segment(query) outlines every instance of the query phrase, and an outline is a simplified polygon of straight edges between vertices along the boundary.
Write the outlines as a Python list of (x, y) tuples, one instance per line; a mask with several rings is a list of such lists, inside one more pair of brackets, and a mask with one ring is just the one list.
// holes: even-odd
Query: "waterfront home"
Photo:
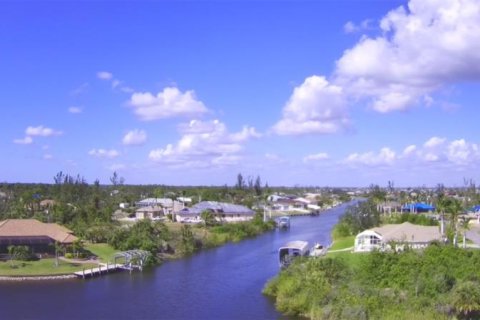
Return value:
[(254, 218), (255, 212), (245, 206), (227, 203), (212, 201), (202, 201), (189, 208), (184, 208), (175, 212), (176, 221), (181, 222), (202, 222), (201, 215), (204, 211), (209, 211), (218, 222), (235, 222), (248, 221)]
[(8, 247), (12, 245), (25, 245), (31, 248), (31, 250), (38, 253), (51, 252), (54, 248), (53, 244), (58, 243), (62, 245), (70, 245), (79, 238), (74, 236), (72, 231), (64, 227), (54, 223), (43, 223), (35, 219), (9, 219), (7, 220), (0, 221), (0, 252), (4, 253), (8, 252)]
[[(405, 222), (401, 224), (390, 224), (363, 231), (356, 236), (355, 240), (354, 251), (357, 252), (368, 252), (375, 249), (380, 250), (392, 250), (390, 249), (400, 250), (406, 245), (414, 249), (422, 248), (428, 245), (433, 241), (440, 241), (443, 239), (440, 228), (437, 226), (425, 226), (415, 225), (408, 222)], [(391, 243), (395, 243), (395, 248), (391, 248)]]

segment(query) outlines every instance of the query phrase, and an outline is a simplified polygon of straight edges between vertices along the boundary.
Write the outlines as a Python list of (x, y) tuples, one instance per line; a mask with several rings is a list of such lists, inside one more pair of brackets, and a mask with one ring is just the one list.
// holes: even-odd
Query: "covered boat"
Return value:
[(294, 258), (302, 256), (309, 256), (309, 245), (307, 241), (302, 241), (298, 240), (296, 241), (288, 242), (287, 244), (279, 248), (279, 263), (281, 268), (287, 267), (291, 263)]

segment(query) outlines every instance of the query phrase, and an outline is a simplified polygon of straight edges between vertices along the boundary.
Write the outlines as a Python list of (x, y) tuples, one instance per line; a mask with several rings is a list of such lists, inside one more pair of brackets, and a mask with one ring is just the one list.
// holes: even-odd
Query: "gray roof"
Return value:
[(436, 240), (441, 240), (442, 236), (440, 230), (438, 226), (427, 226), (415, 225), (408, 222), (405, 222), (401, 224), (391, 224), (371, 229), (373, 231), (381, 235), (383, 242), (395, 241), (416, 242), (428, 242)]
[(146, 198), (136, 203), (137, 206), (147, 206), (160, 205), (164, 207), (172, 207), (173, 205), (173, 200), (169, 198)]
[(219, 202), (213, 201), (204, 201), (196, 204), (190, 208), (186, 208), (179, 211), (183, 213), (197, 214), (201, 214), (203, 211), (208, 210), (212, 211), (216, 213), (229, 214), (233, 214), (254, 215), (254, 211), (244, 206), (240, 205)]

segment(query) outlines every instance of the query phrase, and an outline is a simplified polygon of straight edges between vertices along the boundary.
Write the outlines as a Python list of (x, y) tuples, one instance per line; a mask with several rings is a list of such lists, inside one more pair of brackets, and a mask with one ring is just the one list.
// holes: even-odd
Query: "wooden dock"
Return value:
[(88, 277), (92, 277), (97, 276), (111, 272), (119, 271), (124, 269), (124, 266), (120, 264), (110, 264), (106, 263), (108, 264), (99, 264), (99, 266), (86, 269), (74, 273), (76, 276), (84, 279)]

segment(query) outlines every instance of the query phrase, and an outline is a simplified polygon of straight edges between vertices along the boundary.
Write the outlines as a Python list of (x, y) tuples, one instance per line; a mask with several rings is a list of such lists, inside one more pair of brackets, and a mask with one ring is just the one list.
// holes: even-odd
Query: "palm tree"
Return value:
[(453, 235), (453, 245), (457, 247), (458, 231), (458, 219), (460, 214), (463, 210), (462, 203), (458, 199), (446, 197), (441, 197), (437, 204), (437, 208), (439, 208), (440, 212), (444, 213), (448, 214), (450, 222), (449, 228)]
[(463, 248), (466, 248), (466, 232), (470, 229), (470, 225), (469, 223), (471, 219), (471, 218), (462, 217), (462, 219), (460, 223), (460, 228), (462, 232), (463, 236)]

